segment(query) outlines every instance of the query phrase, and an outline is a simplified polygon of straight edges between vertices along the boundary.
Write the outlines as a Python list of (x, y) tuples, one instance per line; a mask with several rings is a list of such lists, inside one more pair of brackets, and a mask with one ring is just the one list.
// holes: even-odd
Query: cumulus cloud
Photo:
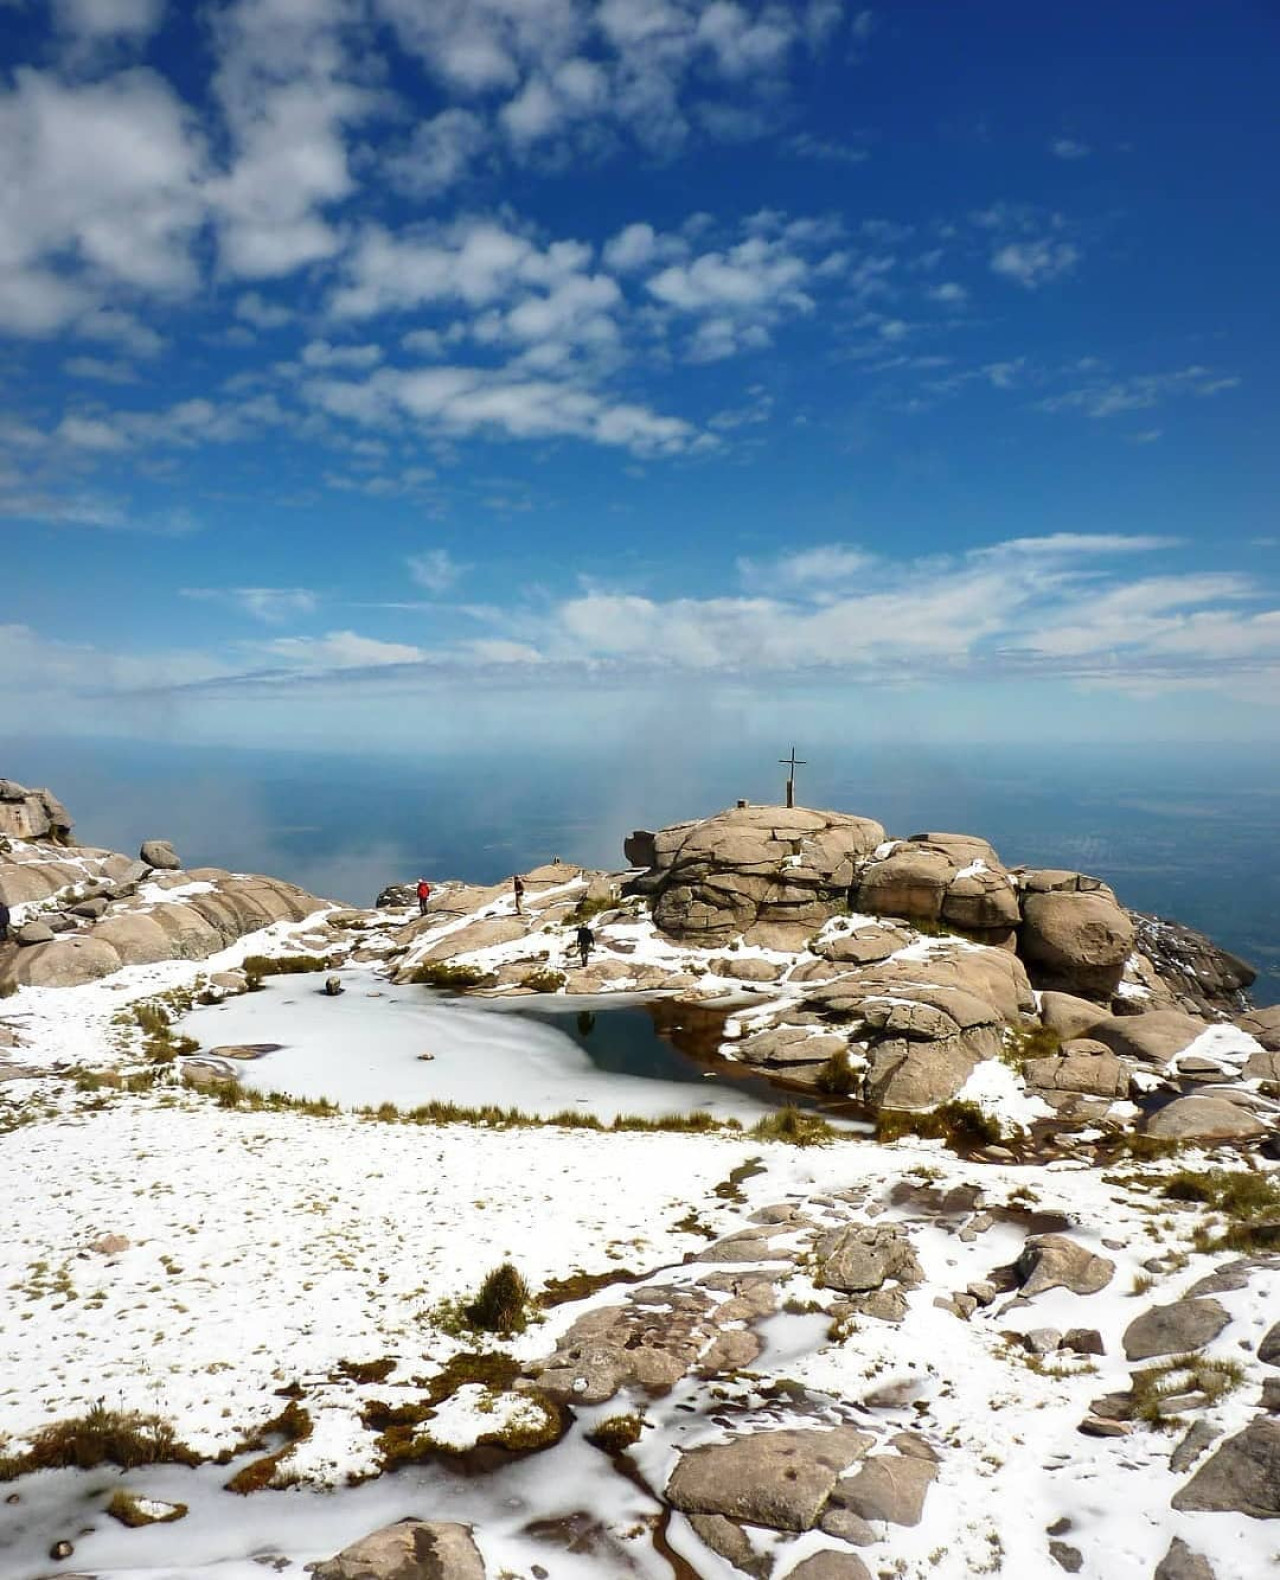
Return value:
[(205, 215), (199, 186), (206, 161), (203, 141), (188, 110), (159, 75), (143, 69), (129, 70), (99, 82), (67, 84), (47, 73), (19, 67), (12, 88), (0, 93), (0, 328), (19, 334), (45, 334), (66, 328), (100, 308), (111, 285), (177, 296), (193, 290), (199, 278), (192, 243)]
[(1047, 283), (1071, 272), (1081, 256), (1078, 248), (1071, 242), (1038, 239), (1027, 241), (1010, 242), (998, 248), (991, 256), (990, 267), (994, 273), (1011, 280), (1028, 290), (1035, 290)]
[(490, 143), (490, 133), (482, 116), (466, 108), (452, 107), (419, 124), (414, 130), (406, 146), (387, 159), (385, 168), (390, 181), (402, 192), (421, 198), (438, 197), (464, 180)]
[(448, 591), (457, 584), (468, 568), (455, 561), (447, 549), (435, 548), (409, 557), (407, 563), (413, 582), (433, 594), (439, 595)]

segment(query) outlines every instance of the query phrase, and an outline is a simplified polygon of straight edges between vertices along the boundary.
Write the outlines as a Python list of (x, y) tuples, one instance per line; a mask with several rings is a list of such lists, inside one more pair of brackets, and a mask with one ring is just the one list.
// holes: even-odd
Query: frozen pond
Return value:
[(495, 1103), (545, 1117), (571, 1108), (593, 1113), (608, 1123), (620, 1113), (651, 1117), (696, 1110), (749, 1123), (779, 1102), (760, 1079), (705, 1069), (661, 1038), (648, 1009), (635, 1002), (528, 997), (502, 1007), (452, 998), (417, 985), (396, 986), (360, 967), (341, 973), (346, 991), (335, 998), (323, 994), (321, 974), (268, 979), (262, 990), (193, 1012), (180, 1026), (207, 1050), (233, 1045), (279, 1045), (257, 1059), (233, 1062), (234, 1071), (245, 1086), (307, 1098), (326, 1097), (347, 1108), (389, 1103), (405, 1109), (436, 1100), (472, 1107)]

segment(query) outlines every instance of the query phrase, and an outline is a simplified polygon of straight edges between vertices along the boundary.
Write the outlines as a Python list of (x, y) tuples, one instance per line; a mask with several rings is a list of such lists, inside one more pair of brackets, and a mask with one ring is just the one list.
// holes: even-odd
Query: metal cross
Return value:
[(794, 745), (792, 745), (789, 759), (779, 759), (780, 764), (789, 767), (790, 771), (786, 784), (786, 805), (789, 809), (794, 807), (794, 785), (795, 767), (800, 766), (807, 766), (807, 761), (796, 759)]

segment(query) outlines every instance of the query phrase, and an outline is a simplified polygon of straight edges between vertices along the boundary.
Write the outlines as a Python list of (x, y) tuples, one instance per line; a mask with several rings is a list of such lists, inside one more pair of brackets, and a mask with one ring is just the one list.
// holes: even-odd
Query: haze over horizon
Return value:
[(6, 535), (0, 732), (303, 749), (464, 751), (508, 743), (589, 752), (641, 736), (697, 754), (729, 741), (864, 740), (1280, 744), (1280, 585), (1277, 577), (1274, 268), (1280, 213), (1267, 195), (1280, 154), (1273, 95), (1280, 15), (1260, 4), (1021, 7), (659, 0), (264, 0), (180, 6), (161, 0), (0, 0), (0, 528)]

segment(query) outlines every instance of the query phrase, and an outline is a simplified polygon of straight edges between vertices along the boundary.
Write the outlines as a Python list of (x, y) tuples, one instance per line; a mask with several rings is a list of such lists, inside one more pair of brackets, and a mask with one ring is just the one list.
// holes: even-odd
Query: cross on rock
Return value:
[(790, 771), (786, 783), (786, 807), (794, 808), (795, 770), (797, 766), (807, 766), (806, 761), (797, 759), (795, 755), (795, 749), (793, 745), (788, 759), (779, 759), (780, 765), (788, 766)]

